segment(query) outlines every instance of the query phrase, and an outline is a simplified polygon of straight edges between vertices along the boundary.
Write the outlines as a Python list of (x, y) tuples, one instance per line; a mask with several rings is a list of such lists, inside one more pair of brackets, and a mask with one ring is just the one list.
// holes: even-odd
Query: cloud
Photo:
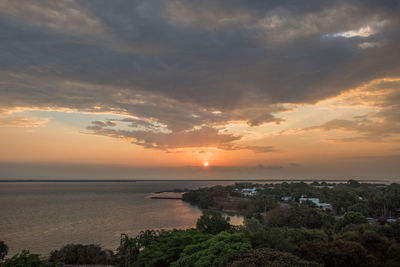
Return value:
[(368, 37), (376, 32), (369, 26), (365, 26), (357, 30), (352, 30), (335, 34), (332, 36), (336, 37), (340, 36), (341, 37), (349, 38), (358, 36), (361, 37)]
[[(3, 1), (0, 5), (0, 28), (2, 53), (0, 63), (2, 78), (0, 82), (0, 110), (33, 107), (43, 109), (72, 109), (83, 112), (102, 112), (126, 115), (138, 119), (135, 132), (164, 130), (163, 134), (179, 135), (199, 129), (216, 128), (238, 120), (251, 126), (284, 122), (281, 113), (287, 110), (287, 104), (316, 103), (378, 78), (395, 76), (400, 73), (399, 28), (399, 6), (393, 1), (252, 1), (173, 1), (163, 0), (129, 1), (111, 5), (109, 1), (44, 1), (33, 4), (28, 1)], [(351, 38), (332, 38), (338, 33)], [(90, 125), (103, 131), (103, 125)], [(169, 147), (165, 142), (160, 143), (161, 147)]]
[(256, 153), (263, 153), (276, 152), (276, 149), (272, 146), (247, 146), (245, 147), (240, 147), (243, 149), (248, 149)]
[[(164, 126), (154, 122), (133, 118), (125, 118), (120, 120), (93, 121), (87, 128), (93, 134), (125, 139), (130, 141), (145, 148), (149, 148), (165, 150), (190, 147), (193, 148), (212, 147), (227, 150), (250, 150), (256, 153), (268, 153), (278, 151), (272, 146), (253, 145), (247, 146), (236, 143), (241, 139), (241, 136), (237, 136), (230, 134), (221, 134), (222, 131), (212, 127), (205, 126), (190, 130), (170, 132)], [(195, 154), (207, 153), (203, 150), (194, 150)], [(120, 123), (128, 123), (128, 127)], [(117, 128), (120, 126), (126, 129)]]
[(108, 125), (102, 124), (96, 121), (91, 123), (93, 124), (87, 127), (93, 134), (125, 139), (135, 144), (143, 147), (163, 150), (168, 151), (172, 149), (183, 148), (191, 148), (212, 147), (229, 150), (233, 148), (233, 143), (241, 138), (230, 134), (221, 134), (218, 129), (206, 126), (188, 131), (182, 131), (169, 133), (158, 131), (140, 130), (125, 130), (109, 128)]
[(352, 120), (346, 119), (336, 119), (328, 121), (322, 124), (305, 128), (303, 130), (317, 130), (328, 131), (339, 130), (356, 134), (352, 136), (336, 139), (335, 140), (347, 142), (360, 141), (364, 141), (381, 142), (385, 141), (398, 142), (400, 134), (400, 78), (391, 78), (389, 79), (381, 79), (375, 80), (360, 87), (345, 93), (338, 97), (339, 102), (352, 106), (359, 105), (368, 106), (376, 110), (370, 113), (359, 116), (355, 116)]
[(17, 116), (13, 117), (6, 117), (0, 118), (0, 127), (40, 127), (45, 125), (48, 121), (48, 119), (39, 119)]
[(368, 120), (332, 120), (325, 123), (321, 125), (305, 128), (305, 130), (313, 130), (317, 129), (325, 131), (340, 130), (350, 132), (358, 135), (352, 137), (348, 137), (337, 139), (333, 139), (335, 140), (347, 142), (358, 141), (371, 141), (375, 142), (384, 141), (394, 141), (389, 138), (395, 135), (400, 134), (400, 124), (386, 121), (374, 120), (366, 119)]
[(382, 46), (383, 44), (379, 42), (362, 42), (364, 43), (360, 43), (359, 46), (360, 48), (365, 49), (371, 48), (378, 47)]
[(111, 127), (116, 126), (116, 123), (112, 122), (114, 121), (109, 120), (104, 122), (102, 121), (94, 121), (91, 123), (95, 126), (104, 127), (110, 126)]

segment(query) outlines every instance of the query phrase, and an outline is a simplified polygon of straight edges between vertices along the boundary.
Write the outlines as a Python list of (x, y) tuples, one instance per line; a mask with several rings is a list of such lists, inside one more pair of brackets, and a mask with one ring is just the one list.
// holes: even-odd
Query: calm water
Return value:
[(150, 199), (149, 195), (153, 192), (178, 188), (187, 188), (191, 189), (218, 184), (229, 184), (233, 182), (158, 182), (114, 183), (110, 182), (104, 183), (70, 183), (0, 183), (0, 239), (6, 242), (10, 248), (9, 256), (24, 249), (28, 249), (32, 252), (46, 255), (53, 249), (59, 248), (67, 243), (99, 244), (106, 248), (114, 250), (118, 245), (120, 234), (125, 233), (134, 236), (140, 231), (146, 229), (182, 229), (194, 227), (197, 219), (201, 214), (200, 210), (179, 200), (160, 200)]

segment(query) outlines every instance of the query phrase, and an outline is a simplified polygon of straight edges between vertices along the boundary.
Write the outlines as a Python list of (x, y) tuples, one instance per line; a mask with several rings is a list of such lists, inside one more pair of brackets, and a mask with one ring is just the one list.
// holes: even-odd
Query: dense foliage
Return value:
[(55, 250), (50, 253), (49, 261), (54, 262), (62, 262), (68, 264), (73, 264), (77, 265), (82, 264), (115, 264), (114, 253), (110, 250), (102, 250), (100, 246), (96, 245), (69, 244), (65, 246), (59, 250)]
[(231, 225), (229, 224), (229, 220), (223, 218), (219, 212), (211, 211), (205, 211), (198, 220), (196, 224), (196, 228), (200, 231), (205, 233), (214, 234), (218, 234), (218, 233), (223, 231), (227, 231), (231, 229)]
[(181, 254), (185, 248), (191, 245), (198, 244), (208, 240), (211, 236), (207, 234), (201, 232), (194, 229), (187, 230), (176, 230), (165, 232), (158, 236), (140, 252), (139, 256), (134, 266), (168, 266), (179, 259)]
[(185, 247), (179, 258), (177, 262), (175, 262), (170, 265), (175, 267), (182, 266), (192, 266), (196, 267), (207, 266), (219, 266), (226, 260), (229, 255), (236, 253), (245, 252), (251, 248), (250, 242), (246, 239), (243, 233), (234, 233), (222, 232), (218, 234), (205, 241)]
[(47, 261), (40, 258), (39, 255), (29, 253), (29, 251), (25, 250), (24, 249), (21, 253), (17, 253), (17, 254), (10, 258), (5, 260), (0, 266), (3, 267), (54, 267), (57, 266), (53, 263), (47, 263)]
[(320, 266), (320, 264), (300, 259), (300, 258), (290, 253), (284, 252), (279, 251), (267, 248), (259, 248), (255, 249), (251, 249), (243, 253), (232, 254), (223, 264), (223, 266), (238, 267), (249, 266), (268, 267), (272, 266), (287, 267), (315, 267)]

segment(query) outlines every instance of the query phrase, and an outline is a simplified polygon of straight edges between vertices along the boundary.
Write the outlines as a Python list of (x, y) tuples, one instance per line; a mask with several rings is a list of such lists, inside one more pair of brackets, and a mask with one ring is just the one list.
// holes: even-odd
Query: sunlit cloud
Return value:
[(343, 37), (347, 38), (358, 37), (368, 37), (376, 32), (369, 26), (367, 26), (360, 28), (361, 29), (347, 31), (343, 32), (341, 32), (331, 35), (334, 37)]
[(382, 46), (383, 44), (380, 42), (364, 42), (360, 44), (359, 43), (359, 47), (363, 49), (378, 47)]
[(35, 127), (41, 127), (45, 126), (49, 119), (45, 118), (42, 118), (38, 119), (34, 118), (20, 117), (13, 116), (9, 117), (0, 117), (0, 127), (22, 127), (26, 128)]
[(225, 134), (221, 133), (215, 128), (205, 126), (198, 129), (169, 133), (158, 131), (149, 131), (145, 129), (141, 130), (123, 130), (110, 128), (107, 122), (102, 122), (94, 121), (91, 126), (86, 127), (92, 134), (101, 135), (123, 139), (140, 146), (147, 148), (158, 149), (167, 151), (172, 149), (183, 148), (192, 148), (213, 147), (221, 149), (233, 149), (233, 143), (241, 138), (230, 134)]
[(400, 118), (399, 114), (400, 106), (400, 78), (384, 78), (372, 81), (352, 90), (345, 92), (337, 97), (336, 100), (343, 104), (348, 104), (350, 108), (357, 108), (357, 106), (365, 106), (372, 107), (374, 111), (348, 119), (334, 119), (319, 125), (305, 128), (303, 130), (316, 130), (329, 131), (340, 130), (354, 133), (354, 136), (337, 139), (337, 141), (352, 142), (364, 141), (379, 142), (385, 141), (388, 142), (399, 142), (400, 132)]

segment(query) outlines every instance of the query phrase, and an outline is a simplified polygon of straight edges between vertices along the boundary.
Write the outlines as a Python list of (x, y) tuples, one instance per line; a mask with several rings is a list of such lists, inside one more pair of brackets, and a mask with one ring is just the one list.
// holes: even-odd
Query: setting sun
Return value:
[(206, 167), (210, 166), (209, 165), (208, 162), (204, 162), (203, 166)]

